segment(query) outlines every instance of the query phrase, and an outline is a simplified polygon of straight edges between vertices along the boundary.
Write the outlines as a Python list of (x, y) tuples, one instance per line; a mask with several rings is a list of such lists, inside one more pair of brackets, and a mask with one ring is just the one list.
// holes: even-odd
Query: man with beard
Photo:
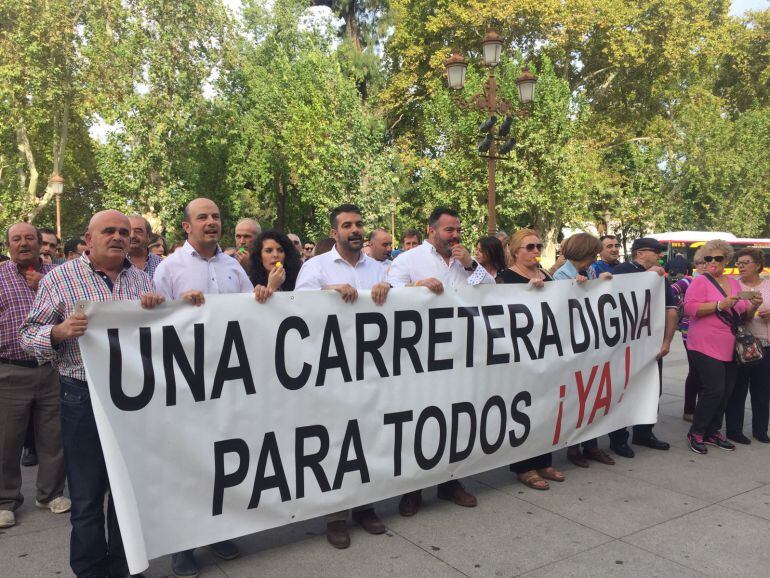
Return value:
[(37, 431), (37, 452), (39, 456), (36, 505), (57, 514), (70, 511), (70, 500), (63, 496), (65, 478), (64, 459), (61, 442), (61, 430), (59, 412), (59, 381), (57, 371), (49, 361), (39, 362), (20, 346), (18, 333), (31, 308), (41, 279), (54, 267), (41, 261), (39, 254), (40, 233), (29, 223), (18, 223), (8, 228), (7, 237), (11, 259), (0, 266), (0, 528), (11, 527), (15, 522), (14, 510), (22, 505), (20, 460), (27, 425), (29, 421)]
[(235, 228), (235, 245), (236, 251), (234, 256), (245, 270), (249, 270), (250, 255), (253, 249), (255, 240), (262, 230), (260, 225), (256, 220), (249, 218), (243, 218), (238, 221)]
[[(196, 306), (203, 305), (206, 294), (244, 293), (253, 291), (253, 286), (244, 270), (236, 260), (226, 255), (219, 246), (222, 228), (220, 210), (214, 202), (206, 198), (199, 198), (190, 202), (184, 209), (183, 227), (187, 235), (185, 244), (162, 261), (156, 270), (154, 280), (157, 291), (168, 299), (182, 299)], [(172, 554), (172, 569), (176, 576), (183, 577), (198, 576), (199, 570), (193, 549)], [(239, 556), (240, 552), (233, 542), (226, 540), (209, 545), (216, 556), (229, 561)]]
[[(340, 294), (344, 302), (353, 303), (358, 298), (358, 290), (371, 290), (371, 297), (378, 306), (385, 302), (390, 287), (385, 281), (386, 270), (381, 264), (362, 252), (364, 240), (364, 228), (361, 210), (354, 204), (344, 204), (330, 211), (330, 223), (335, 243), (331, 250), (315, 257), (305, 263), (300, 271), (294, 291), (322, 290), (334, 290)], [(346, 548), (351, 544), (347, 526), (348, 510), (327, 515), (327, 539), (335, 548)], [(366, 504), (353, 509), (352, 518), (368, 532), (374, 534), (383, 534), (386, 530), (385, 526), (376, 514), (372, 504)]]
[[(392, 287), (426, 287), (437, 295), (442, 293), (445, 286), (453, 287), (463, 285), (495, 284), (494, 278), (472, 258), (470, 252), (461, 243), (461, 224), (458, 213), (452, 209), (440, 207), (435, 209), (429, 217), (428, 238), (423, 244), (402, 254), (392, 262), (388, 276), (388, 281)], [(451, 480), (438, 485), (438, 497), (465, 507), (473, 507), (477, 505), (476, 497), (465, 490), (459, 481)], [(412, 516), (419, 510), (422, 500), (421, 489), (404, 495), (399, 504), (399, 511), (402, 516)]]
[(600, 274), (606, 272), (613, 273), (613, 270), (620, 264), (619, 257), (621, 246), (617, 239), (614, 235), (604, 235), (599, 238), (603, 248), (599, 254), (599, 259), (591, 267), (598, 278)]
[(40, 246), (40, 255), (42, 260), (46, 263), (57, 265), (63, 261), (60, 259), (58, 254), (59, 240), (55, 232), (49, 228), (38, 228), (42, 238)]
[(139, 215), (130, 215), (129, 219), (131, 230), (129, 246), (128, 257), (134, 266), (143, 271), (152, 279), (158, 266), (162, 261), (160, 257), (149, 252), (148, 245), (148, 241), (152, 231), (150, 224), (145, 218)]

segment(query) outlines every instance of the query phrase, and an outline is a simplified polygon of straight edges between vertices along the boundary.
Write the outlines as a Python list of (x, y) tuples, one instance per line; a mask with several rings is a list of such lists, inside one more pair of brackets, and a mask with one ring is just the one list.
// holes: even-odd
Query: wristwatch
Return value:
[(475, 271), (479, 265), (477, 261), (473, 260), (470, 266), (464, 268), (466, 271), (471, 272)]

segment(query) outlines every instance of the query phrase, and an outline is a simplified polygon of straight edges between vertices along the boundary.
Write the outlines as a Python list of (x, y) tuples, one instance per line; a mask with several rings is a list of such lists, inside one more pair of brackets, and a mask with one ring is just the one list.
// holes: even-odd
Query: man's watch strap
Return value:
[(479, 265), (477, 261), (473, 260), (470, 266), (466, 267), (464, 267), (465, 270), (469, 272), (475, 271)]

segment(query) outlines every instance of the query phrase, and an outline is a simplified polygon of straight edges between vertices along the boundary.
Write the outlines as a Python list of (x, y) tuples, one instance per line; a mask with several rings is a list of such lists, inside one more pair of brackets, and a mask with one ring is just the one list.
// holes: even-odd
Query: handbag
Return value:
[[(764, 357), (764, 349), (758, 339), (751, 334), (743, 324), (743, 317), (733, 309), (731, 308), (727, 311), (717, 311), (716, 313), (722, 322), (729, 326), (736, 339), (734, 356), (737, 363), (744, 366), (753, 365), (762, 361)], [(719, 291), (723, 295), (727, 298), (727, 295), (722, 287), (709, 273), (704, 274), (709, 280)]]

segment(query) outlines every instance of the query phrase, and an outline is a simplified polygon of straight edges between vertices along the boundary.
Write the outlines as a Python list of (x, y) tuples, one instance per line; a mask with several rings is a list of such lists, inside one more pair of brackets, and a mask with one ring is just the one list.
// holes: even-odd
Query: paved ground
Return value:
[[(660, 422), (655, 432), (674, 446), (667, 452), (639, 449), (634, 460), (619, 458), (616, 466), (593, 464), (586, 471), (570, 465), (561, 451), (555, 461), (569, 475), (566, 483), (553, 485), (549, 492), (534, 491), (519, 484), (505, 468), (468, 479), (467, 486), (479, 496), (479, 506), (472, 510), (429, 499), (418, 515), (410, 519), (399, 517), (395, 498), (377, 506), (390, 531), (384, 536), (370, 536), (357, 527), (351, 530), (352, 546), (344, 551), (333, 550), (325, 541), (325, 525), (319, 518), (237, 540), (244, 555), (233, 562), (218, 562), (205, 550), (198, 550), (204, 576), (394, 576), (605, 576), (770, 576), (770, 447), (756, 442), (735, 452), (713, 450), (705, 457), (688, 451), (685, 438), (687, 424), (681, 420), (683, 383), (688, 368), (679, 342), (666, 361)], [(0, 578), (69, 575), (68, 559), (69, 519), (36, 510), (30, 499), (17, 513), (18, 526), (0, 532)], [(153, 578), (170, 574), (170, 557), (154, 560), (146, 575)], [(33, 496), (34, 469), (25, 469), (25, 496)]]

